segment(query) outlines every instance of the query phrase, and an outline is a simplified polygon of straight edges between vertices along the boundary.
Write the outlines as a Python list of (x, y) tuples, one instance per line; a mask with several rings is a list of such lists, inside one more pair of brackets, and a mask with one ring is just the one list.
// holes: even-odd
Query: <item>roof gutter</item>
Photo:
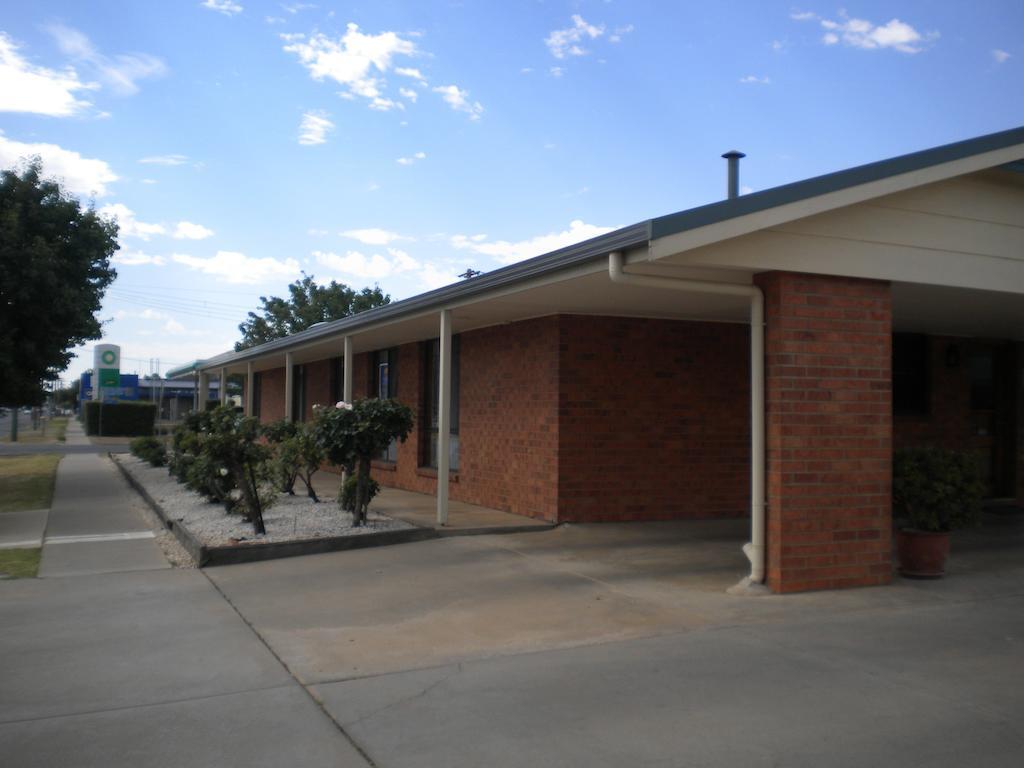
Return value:
[(768, 591), (763, 584), (765, 580), (765, 533), (766, 527), (765, 476), (766, 472), (764, 375), (764, 296), (758, 286), (683, 279), (661, 275), (631, 274), (625, 271), (624, 255), (620, 250), (608, 254), (609, 277), (615, 283), (641, 287), (744, 297), (750, 302), (750, 401), (751, 423), (751, 540), (742, 547), (751, 564), (751, 573), (728, 591), (733, 594), (760, 594)]

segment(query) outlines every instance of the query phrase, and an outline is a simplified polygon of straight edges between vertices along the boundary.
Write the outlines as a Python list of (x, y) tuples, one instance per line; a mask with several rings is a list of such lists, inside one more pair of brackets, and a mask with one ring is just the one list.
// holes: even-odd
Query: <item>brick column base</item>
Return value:
[(777, 593), (886, 584), (891, 580), (891, 473), (892, 449), (891, 372), (891, 287), (885, 282), (770, 271), (756, 277), (766, 299), (766, 387), (768, 474), (767, 574), (769, 587)]

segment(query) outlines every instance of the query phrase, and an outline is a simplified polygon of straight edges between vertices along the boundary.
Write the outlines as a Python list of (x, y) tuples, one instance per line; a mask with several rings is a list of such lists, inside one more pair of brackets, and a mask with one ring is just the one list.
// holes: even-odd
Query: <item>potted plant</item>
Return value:
[(893, 499), (897, 528), (896, 539), (900, 574), (913, 578), (938, 578), (943, 575), (950, 547), (949, 531), (977, 523), (980, 518), (983, 489), (975, 456), (967, 453), (933, 448), (913, 448), (895, 451), (893, 471)]

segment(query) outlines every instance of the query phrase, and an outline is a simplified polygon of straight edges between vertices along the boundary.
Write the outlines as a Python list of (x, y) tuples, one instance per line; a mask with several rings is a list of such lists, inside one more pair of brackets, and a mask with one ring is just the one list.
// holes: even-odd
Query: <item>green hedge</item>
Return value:
[[(98, 436), (146, 436), (153, 435), (156, 415), (156, 405), (152, 403), (125, 402), (113, 404), (104, 404), (94, 401), (90, 401), (85, 404), (85, 416), (84, 423), (86, 434)], [(102, 435), (99, 429), (102, 421)]]

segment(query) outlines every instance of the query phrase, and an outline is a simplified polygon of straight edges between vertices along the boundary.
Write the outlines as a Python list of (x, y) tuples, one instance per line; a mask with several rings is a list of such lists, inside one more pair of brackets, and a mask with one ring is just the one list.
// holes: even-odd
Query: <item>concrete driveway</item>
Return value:
[(208, 570), (209, 576), (346, 733), (380, 766), (944, 765), (1018, 765), (1024, 750), (1024, 597), (1020, 516), (1000, 531), (961, 536), (949, 578), (940, 582), (899, 581), (887, 588), (763, 598), (730, 598), (723, 590), (743, 574), (743, 523), (570, 526), (547, 532), (447, 540)]

